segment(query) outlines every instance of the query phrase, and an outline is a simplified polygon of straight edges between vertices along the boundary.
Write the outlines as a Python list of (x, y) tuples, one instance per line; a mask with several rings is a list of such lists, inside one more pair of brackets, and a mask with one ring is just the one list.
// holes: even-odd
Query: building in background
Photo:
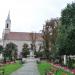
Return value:
[(0, 42), (5, 48), (6, 44), (7, 44), (11, 42), (17, 45), (18, 51), (18, 55), (22, 50), (23, 46), (25, 43), (28, 44), (28, 45), (31, 50), (32, 45), (33, 47), (35, 43), (35, 47), (32, 48), (38, 50), (39, 50), (40, 46), (43, 45), (43, 41), (42, 34), (40, 33), (24, 32), (12, 32), (11, 29), (11, 25), (10, 12), (9, 13), (5, 22), (5, 29), (3, 30), (2, 39), (1, 41), (0, 39)]

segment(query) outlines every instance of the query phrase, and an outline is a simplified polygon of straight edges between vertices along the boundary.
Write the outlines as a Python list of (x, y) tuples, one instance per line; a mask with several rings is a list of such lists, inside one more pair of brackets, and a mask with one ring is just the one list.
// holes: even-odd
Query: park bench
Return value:
[(4, 75), (4, 65), (0, 63), (0, 75)]

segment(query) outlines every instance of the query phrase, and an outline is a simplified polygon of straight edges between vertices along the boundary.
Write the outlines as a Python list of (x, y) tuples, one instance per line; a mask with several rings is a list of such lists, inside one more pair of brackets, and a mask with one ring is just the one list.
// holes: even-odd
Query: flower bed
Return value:
[(56, 67), (63, 70), (68, 73), (71, 73), (75, 75), (75, 69), (70, 70), (67, 66), (62, 66), (59, 64), (55, 64), (49, 63)]
[(40, 75), (51, 75), (49, 74), (54, 75), (75, 75), (70, 72), (64, 69), (67, 69), (67, 67), (62, 68), (64, 67), (60, 66), (60, 64), (53, 64), (46, 61), (42, 62), (38, 64), (38, 68), (40, 73)]

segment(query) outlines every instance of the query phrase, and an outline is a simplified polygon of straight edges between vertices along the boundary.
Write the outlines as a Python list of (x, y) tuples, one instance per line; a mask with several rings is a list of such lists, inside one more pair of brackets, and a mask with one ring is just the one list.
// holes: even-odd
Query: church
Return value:
[(38, 51), (41, 45), (42, 46), (43, 46), (43, 42), (42, 33), (38, 33), (26, 32), (12, 32), (11, 29), (11, 24), (10, 13), (9, 13), (5, 22), (5, 29), (3, 31), (2, 38), (2, 42), (0, 39), (0, 44), (1, 42), (4, 48), (6, 45), (6, 44), (11, 43), (13, 43), (17, 45), (18, 52), (18, 56), (22, 50), (23, 46), (25, 43), (28, 44), (29, 49), (31, 49), (31, 45), (35, 43), (36, 49)]

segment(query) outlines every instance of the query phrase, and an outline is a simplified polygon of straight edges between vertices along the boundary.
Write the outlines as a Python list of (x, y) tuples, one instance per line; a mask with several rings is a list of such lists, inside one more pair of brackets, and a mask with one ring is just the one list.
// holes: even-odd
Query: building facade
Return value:
[(18, 53), (19, 54), (22, 50), (23, 46), (25, 43), (29, 45), (28, 46), (31, 50), (31, 45), (35, 43), (36, 49), (38, 51), (41, 45), (42, 46), (43, 45), (43, 41), (42, 34), (40, 33), (24, 32), (12, 32), (11, 29), (11, 24), (10, 13), (9, 13), (5, 22), (5, 29), (3, 31), (2, 37), (2, 41), (1, 41), (4, 47), (7, 45), (5, 44), (11, 43), (11, 42), (17, 45)]

